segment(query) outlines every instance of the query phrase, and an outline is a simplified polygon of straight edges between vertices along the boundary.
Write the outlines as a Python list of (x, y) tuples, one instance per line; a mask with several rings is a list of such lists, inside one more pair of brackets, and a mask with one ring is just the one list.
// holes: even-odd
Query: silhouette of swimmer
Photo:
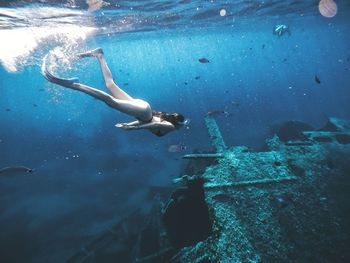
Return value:
[(65, 79), (54, 76), (46, 69), (46, 60), (47, 54), (44, 58), (42, 66), (42, 73), (47, 80), (61, 86), (80, 91), (106, 103), (110, 107), (128, 115), (135, 117), (138, 120), (128, 123), (119, 123), (114, 126), (127, 130), (131, 130), (146, 129), (158, 136), (163, 136), (170, 132), (178, 129), (187, 123), (183, 115), (176, 113), (171, 113), (156, 111), (152, 111), (151, 106), (144, 100), (133, 98), (114, 83), (112, 75), (105, 59), (103, 51), (101, 48), (94, 49), (85, 53), (77, 54), (78, 58), (95, 57), (99, 60), (100, 65), (107, 89), (110, 91), (111, 95), (110, 95), (103, 91), (79, 83), (79, 79), (75, 78)]
[(280, 37), (286, 33), (288, 33), (289, 37), (291, 34), (290, 29), (287, 25), (279, 24), (280, 25), (276, 25), (273, 30), (273, 34), (278, 36), (279, 37)]

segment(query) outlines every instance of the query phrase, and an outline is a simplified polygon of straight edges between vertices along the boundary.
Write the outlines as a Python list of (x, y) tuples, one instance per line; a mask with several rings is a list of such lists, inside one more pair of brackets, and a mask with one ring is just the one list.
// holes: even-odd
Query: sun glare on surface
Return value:
[[(46, 45), (58, 45), (69, 46), (76, 45), (80, 42), (85, 40), (89, 36), (93, 34), (96, 30), (92, 22), (88, 23), (91, 19), (81, 11), (73, 11), (69, 9), (61, 8), (23, 8), (14, 10), (10, 9), (0, 9), (0, 16), (2, 15), (9, 19), (3, 23), (2, 29), (0, 29), (0, 61), (5, 68), (10, 72), (16, 72), (19, 67), (27, 63), (33, 53), (40, 47)], [(74, 23), (76, 15), (80, 19), (84, 17), (84, 23)]]

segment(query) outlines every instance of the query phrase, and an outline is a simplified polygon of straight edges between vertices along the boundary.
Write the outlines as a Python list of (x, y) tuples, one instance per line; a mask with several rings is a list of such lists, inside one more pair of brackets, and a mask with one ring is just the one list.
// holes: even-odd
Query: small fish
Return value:
[(240, 103), (236, 101), (231, 101), (231, 105), (236, 107), (240, 106)]
[(262, 46), (262, 49), (264, 49), (266, 45), (264, 43)]
[(173, 144), (168, 147), (168, 152), (172, 152), (172, 153), (181, 151), (182, 150), (186, 150), (187, 148), (188, 147), (182, 144)]
[(209, 63), (210, 61), (206, 58), (200, 58), (199, 61), (201, 63)]
[(9, 112), (12, 110), (8, 108), (7, 107), (6, 111)]
[(228, 115), (229, 113), (227, 111), (223, 110), (215, 110), (207, 112), (207, 115), (210, 116), (217, 116), (221, 114), (223, 114)]
[(37, 104), (33, 104), (33, 107), (37, 107), (38, 105)]
[(200, 76), (196, 76), (195, 79), (198, 80), (200, 79)]
[(188, 85), (188, 82), (186, 81), (183, 83), (186, 85)]
[(318, 76), (316, 74), (315, 77), (315, 82), (318, 84), (322, 83), (321, 82)]
[(128, 86), (129, 84), (128, 83), (124, 83), (124, 86)]
[(0, 176), (14, 176), (22, 174), (33, 173), (34, 171), (33, 169), (23, 166), (12, 166), (10, 167), (5, 167), (1, 169), (0, 170)]
[(291, 34), (291, 32), (288, 26), (287, 25), (279, 24), (281, 25), (276, 25), (273, 30), (273, 34), (278, 36), (279, 37), (283, 35), (284, 33), (288, 33), (289, 37)]

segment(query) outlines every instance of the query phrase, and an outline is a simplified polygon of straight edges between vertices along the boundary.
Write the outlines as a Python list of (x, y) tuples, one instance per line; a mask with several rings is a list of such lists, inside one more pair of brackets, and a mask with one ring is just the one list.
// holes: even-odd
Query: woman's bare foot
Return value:
[(102, 55), (104, 54), (102, 48), (96, 48), (96, 49), (88, 51), (84, 53), (81, 53), (77, 54), (78, 59), (79, 58), (92, 57), (96, 57), (101, 54)]

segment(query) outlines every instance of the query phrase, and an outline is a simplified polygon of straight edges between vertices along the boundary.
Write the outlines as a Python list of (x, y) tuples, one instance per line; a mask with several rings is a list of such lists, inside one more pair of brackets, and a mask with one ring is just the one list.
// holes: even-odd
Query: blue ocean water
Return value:
[[(0, 167), (24, 166), (36, 169), (33, 174), (1, 178), (0, 248), (1, 262), (63, 262), (80, 249), (83, 244), (112, 225), (135, 208), (147, 209), (150, 205), (149, 190), (155, 186), (172, 186), (171, 179), (182, 175), (187, 162), (180, 157), (196, 150), (212, 150), (203, 118), (210, 111), (225, 111), (217, 119), (227, 145), (245, 145), (258, 149), (262, 147), (272, 125), (291, 120), (303, 121), (317, 128), (321, 127), (331, 115), (350, 120), (350, 29), (349, 22), (350, 4), (347, 0), (338, 1), (338, 14), (332, 18), (325, 18), (319, 13), (316, 1), (210, 1), (101, 1), (96, 11), (84, 1), (0, 1), (0, 120)], [(132, 96), (146, 100), (157, 110), (180, 112), (190, 120), (189, 125), (160, 138), (145, 130), (128, 132), (114, 127), (115, 123), (133, 121), (129, 117), (84, 94), (49, 83), (41, 75), (40, 69), (44, 55), (52, 54), (59, 58), (51, 68), (61, 77), (78, 77), (81, 83), (105, 90), (102, 76), (96, 59), (71, 60), (72, 55), (97, 47), (102, 47), (116, 82)], [(285, 24), (290, 27), (291, 35), (276, 36), (271, 33), (276, 24)], [(201, 58), (209, 59), (209, 63), (199, 63)], [(185, 146), (172, 151), (169, 146)], [(225, 14), (220, 16), (220, 10), (225, 10)]]

